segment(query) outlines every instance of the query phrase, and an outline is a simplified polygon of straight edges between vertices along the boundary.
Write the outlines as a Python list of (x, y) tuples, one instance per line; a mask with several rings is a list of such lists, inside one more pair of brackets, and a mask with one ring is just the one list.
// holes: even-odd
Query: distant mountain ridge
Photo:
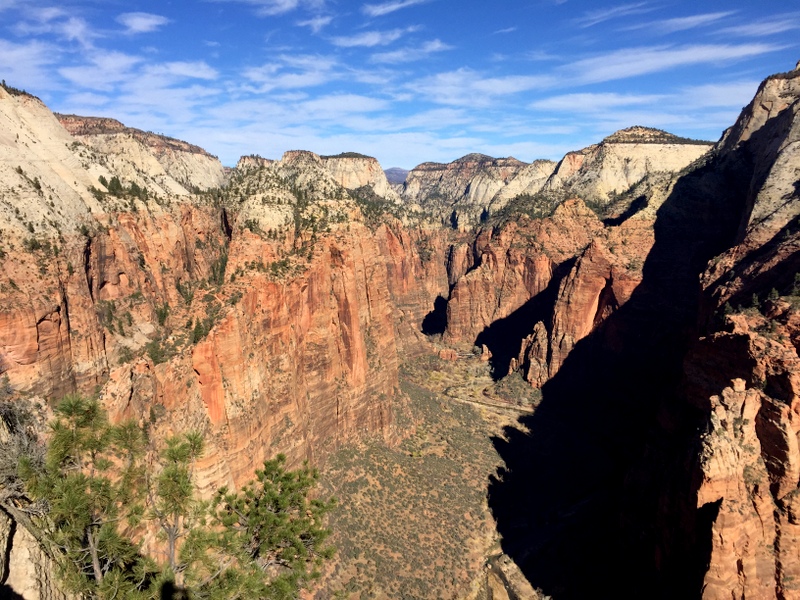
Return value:
[(386, 177), (390, 184), (400, 184), (404, 183), (407, 177), (409, 170), (397, 167), (393, 167), (384, 170)]

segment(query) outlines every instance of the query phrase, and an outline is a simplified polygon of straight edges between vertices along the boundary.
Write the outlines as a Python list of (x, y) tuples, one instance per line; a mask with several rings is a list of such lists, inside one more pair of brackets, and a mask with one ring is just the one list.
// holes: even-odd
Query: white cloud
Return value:
[(514, 26), (506, 28), (497, 30), (492, 33), (497, 34), (505, 34), (513, 32), (519, 29), (515, 26)]
[(685, 106), (697, 108), (729, 107), (738, 109), (748, 104), (755, 94), (760, 83), (756, 79), (722, 83), (714, 83), (685, 88), (678, 94)]
[(719, 21), (736, 13), (736, 11), (719, 12), (702, 14), (685, 17), (681, 17), (648, 22), (634, 25), (624, 28), (624, 30), (635, 30), (646, 29), (650, 31), (654, 30), (663, 33), (672, 33), (710, 25)]
[(119, 52), (98, 51), (93, 53), (89, 58), (89, 64), (78, 66), (63, 67), (58, 70), (62, 77), (79, 86), (93, 90), (110, 91), (119, 83), (133, 78), (132, 68), (142, 61), (141, 57), (129, 55)]
[(763, 37), (800, 29), (800, 13), (788, 13), (786, 14), (778, 15), (742, 25), (729, 27), (721, 29), (719, 33), (727, 35), (733, 35), (749, 37)]
[(59, 18), (68, 16), (68, 13), (64, 9), (56, 7), (44, 7), (40, 8), (29, 8), (26, 12), (26, 16), (31, 19), (41, 22), (48, 22)]
[(486, 77), (471, 69), (463, 68), (454, 71), (436, 74), (408, 84), (409, 88), (436, 103), (460, 106), (485, 106), (491, 104), (497, 98), (541, 87), (549, 87), (553, 85), (555, 79), (546, 75), (512, 75), (497, 77)]
[(588, 11), (582, 16), (574, 20), (581, 28), (588, 28), (606, 21), (622, 17), (650, 12), (655, 8), (649, 7), (647, 2), (640, 2), (636, 3), (620, 5), (612, 7)]
[(297, 107), (307, 113), (309, 118), (318, 119), (328, 119), (339, 120), (344, 114), (373, 112), (383, 110), (388, 107), (387, 101), (370, 97), (353, 94), (335, 94), (318, 97), (302, 103)]
[(414, 5), (425, 3), (430, 0), (392, 0), (377, 4), (366, 4), (362, 6), (362, 12), (372, 17), (382, 16)]
[(245, 69), (242, 74), (248, 80), (257, 86), (246, 91), (264, 93), (279, 89), (299, 89), (318, 86), (339, 78), (338, 63), (333, 59), (328, 57), (312, 55), (281, 55), (273, 62)]
[(9, 85), (30, 90), (46, 90), (54, 88), (54, 79), (50, 72), (50, 67), (61, 60), (60, 52), (56, 47), (37, 41), (32, 41), (22, 44), (17, 44), (0, 38), (0, 72)]
[(585, 84), (602, 82), (622, 79), (659, 72), (679, 67), (708, 63), (722, 63), (760, 55), (779, 50), (780, 46), (759, 43), (737, 45), (733, 44), (716, 44), (627, 48), (575, 62), (565, 68), (565, 72), (574, 74), (573, 82)]
[(540, 110), (571, 113), (576, 112), (601, 112), (613, 108), (653, 104), (664, 99), (665, 95), (643, 95), (608, 93), (575, 93), (550, 97), (530, 104), (529, 108)]
[(370, 60), (376, 63), (399, 63), (417, 61), (428, 57), (431, 53), (443, 51), (452, 49), (453, 47), (437, 39), (426, 42), (420, 46), (403, 48), (395, 51), (373, 54)]
[(85, 20), (77, 17), (71, 17), (64, 11), (60, 9), (47, 9), (33, 10), (25, 14), (33, 20), (19, 22), (13, 27), (16, 33), (23, 36), (53, 34), (59, 38), (70, 42), (75, 41), (86, 49), (92, 48), (93, 40), (101, 37)]
[(297, 26), (306, 26), (310, 28), (313, 33), (317, 33), (332, 22), (333, 18), (332, 16), (317, 16), (310, 19), (302, 21), (297, 22)]
[(155, 75), (164, 75), (179, 78), (191, 78), (211, 80), (218, 78), (218, 72), (203, 61), (175, 61), (148, 66), (146, 70), (149, 73)]
[(384, 31), (368, 31), (350, 36), (331, 37), (331, 43), (340, 47), (372, 47), (382, 45), (387, 45), (399, 39), (407, 33), (418, 30), (418, 27), (410, 27), (402, 29), (396, 29)]
[[(68, 107), (73, 106), (80, 107), (79, 112), (87, 112), (82, 108), (87, 107), (91, 107), (95, 108), (108, 105), (111, 103), (111, 99), (105, 95), (89, 92), (70, 94), (65, 100), (65, 106)], [(75, 113), (77, 110), (68, 110), (65, 112)]]
[(155, 14), (140, 12), (122, 13), (117, 18), (117, 22), (125, 26), (127, 34), (133, 34), (153, 32), (170, 22), (168, 18)]
[(221, 2), (237, 2), (256, 7), (256, 13), (260, 16), (273, 16), (285, 14), (298, 9), (303, 8), (314, 10), (324, 8), (325, 0), (215, 0)]

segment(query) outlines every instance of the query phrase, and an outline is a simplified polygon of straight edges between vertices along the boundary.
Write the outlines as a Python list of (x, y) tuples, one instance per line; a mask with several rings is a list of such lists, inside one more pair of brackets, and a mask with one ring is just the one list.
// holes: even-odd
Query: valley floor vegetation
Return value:
[(319, 566), (334, 554), (323, 521), (335, 501), (308, 498), (317, 480), (317, 472), (306, 465), (299, 470), (286, 470), (283, 455), (264, 463), (254, 479), (237, 491), (220, 488), (210, 500), (200, 499), (193, 480), (196, 462), (203, 452), (203, 436), (193, 431), (171, 438), (158, 450), (145, 429), (133, 421), (112, 425), (98, 401), (70, 395), (59, 403), (45, 435), (38, 435), (34, 408), (23, 399), (11, 400), (7, 381), (0, 391), (0, 508), (31, 534), (54, 565), (63, 588), (85, 599), (119, 599), (180, 598), (205, 599), (296, 598), (300, 588), (317, 575)]
[(316, 599), (342, 598), (366, 600), (372, 598), (398, 598), (413, 599), (474, 597), (469, 594), (484, 584), (486, 559), (500, 552), (494, 521), (487, 504), (487, 482), (502, 462), (493, 443), (505, 426), (515, 421), (518, 412), (513, 405), (501, 410), (477, 401), (496, 389), (488, 364), (473, 356), (451, 362), (427, 355), (407, 361), (401, 369), (400, 389), (394, 400), (398, 430), (410, 434), (394, 446), (378, 438), (342, 448), (329, 459), (320, 477), (320, 486), (326, 494), (335, 494), (339, 501), (330, 514), (331, 539), (338, 554), (327, 564), (320, 581), (315, 583)]

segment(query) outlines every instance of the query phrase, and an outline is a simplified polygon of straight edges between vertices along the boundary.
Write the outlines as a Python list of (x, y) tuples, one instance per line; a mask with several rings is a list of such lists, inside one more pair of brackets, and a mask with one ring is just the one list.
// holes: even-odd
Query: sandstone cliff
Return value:
[(542, 186), (542, 190), (553, 193), (560, 192), (579, 196), (587, 200), (605, 204), (615, 195), (624, 192), (651, 173), (660, 171), (673, 172), (680, 171), (712, 148), (712, 143), (686, 140), (662, 131), (641, 127), (632, 127), (617, 132), (606, 138), (600, 143), (576, 152), (568, 153), (558, 164), (546, 183)]
[(214, 188), (224, 184), (225, 172), (219, 160), (201, 148), (180, 140), (128, 127), (113, 119), (58, 114), (57, 118), (72, 136), (100, 153), (115, 174), (130, 180), (135, 180), (140, 172), (159, 182), (160, 186), (174, 194), (188, 194), (190, 190)]
[(800, 72), (768, 78), (734, 126), (726, 132), (717, 149), (722, 160), (729, 156), (746, 175), (738, 244), (715, 258), (703, 275), (704, 301), (702, 317), (708, 333), (696, 343), (686, 363), (689, 400), (706, 416), (700, 440), (698, 509), (713, 506), (717, 514), (711, 525), (710, 567), (704, 578), (703, 598), (728, 598), (732, 595), (754, 598), (800, 598), (798, 553), (800, 538), (796, 516), (800, 462), (797, 437), (800, 430), (797, 415), (800, 408), (800, 334), (797, 296), (800, 291), (797, 274), (800, 269), (800, 200), (798, 196), (796, 167), (800, 162), (797, 146), (800, 139)]
[(526, 164), (511, 157), (497, 159), (481, 154), (470, 154), (448, 164), (432, 163), (422, 163), (410, 171), (405, 182), (402, 195), (407, 201), (418, 204), (425, 210), (433, 214), (441, 223), (451, 225), (455, 228), (469, 229), (480, 220), (481, 215), (485, 213), (491, 200)]
[(366, 186), (370, 187), (376, 195), (393, 202), (400, 202), (400, 197), (390, 184), (382, 168), (376, 159), (354, 153), (344, 153), (339, 155), (322, 157), (323, 163), (339, 185), (349, 190), (354, 190)]
[[(0, 106), (7, 123), (0, 147), (23, 172), (7, 167), (7, 181), (23, 181), (7, 191), (21, 199), (6, 203), (0, 279), (0, 370), (18, 391), (55, 399), (70, 391), (92, 392), (97, 389), (114, 414), (154, 420), (156, 432), (193, 428), (208, 431), (212, 439), (203, 477), (205, 482), (243, 481), (262, 458), (284, 451), (294, 464), (308, 457), (318, 462), (342, 441), (363, 435), (393, 436), (390, 398), (396, 386), (398, 347), (418, 351), (424, 341), (416, 325), (447, 287), (444, 263), (431, 260), (432, 253), (443, 253), (442, 242), (433, 231), (407, 230), (393, 220), (368, 228), (355, 201), (314, 153), (288, 152), (282, 160), (238, 173), (229, 188), (204, 195), (182, 196), (186, 189), (165, 186), (143, 199), (125, 192), (118, 197), (97, 189), (97, 176), (127, 178), (113, 169), (124, 161), (76, 143), (41, 103), (29, 97), (12, 97), (4, 93)], [(116, 125), (83, 120), (82, 131), (113, 130)], [(129, 132), (85, 134), (130, 136), (124, 143), (126, 157), (133, 143), (148, 148)], [(48, 211), (59, 213), (59, 224), (73, 222), (69, 231), (46, 222)], [(144, 176), (151, 185), (160, 176), (152, 170)], [(409, 316), (408, 324), (396, 319), (398, 313)]]
[[(515, 360), (530, 383), (543, 386), (543, 399), (534, 416), (523, 420), (523, 431), (508, 431), (507, 467), (489, 487), (504, 544), (534, 585), (558, 597), (586, 597), (595, 589), (620, 590), (621, 597), (798, 598), (795, 499), (798, 484), (796, 415), (798, 356), (795, 276), (800, 266), (796, 164), (798, 73), (768, 78), (751, 104), (712, 152), (675, 177), (660, 173), (655, 161), (634, 189), (609, 203), (602, 224), (583, 251), (579, 251), (538, 323), (533, 313), (521, 314), (504, 336), (516, 346), (520, 329), (527, 332)], [(564, 181), (591, 199), (609, 154), (617, 161), (641, 142), (613, 138), (562, 161), (555, 175), (571, 173)], [(660, 144), (657, 154), (672, 150), (673, 143)], [(702, 273), (702, 297), (696, 282)]]
[(402, 196), (409, 201), (417, 203), (444, 224), (463, 230), (471, 229), (499, 212), (518, 196), (547, 198), (551, 207), (570, 197), (579, 197), (603, 207), (655, 173), (675, 173), (686, 167), (711, 149), (711, 143), (680, 138), (663, 131), (642, 127), (632, 127), (614, 133), (599, 143), (579, 151), (568, 153), (558, 164), (540, 159), (528, 165), (513, 158), (493, 158), (478, 154), (470, 154), (449, 164), (423, 163), (409, 173), (403, 185)]

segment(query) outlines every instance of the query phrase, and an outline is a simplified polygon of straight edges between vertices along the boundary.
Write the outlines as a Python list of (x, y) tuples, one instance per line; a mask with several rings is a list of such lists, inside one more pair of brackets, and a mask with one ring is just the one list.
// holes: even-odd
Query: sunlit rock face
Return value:
[[(444, 255), (444, 238), (431, 229), (409, 229), (394, 220), (367, 228), (358, 207), (340, 181), (352, 186), (387, 184), (375, 159), (325, 159), (308, 152), (288, 152), (280, 161), (242, 160), (225, 192), (217, 189), (224, 172), (216, 159), (186, 143), (128, 129), (113, 120), (61, 116), (74, 138), (36, 98), (0, 92), (0, 113), (6, 122), (0, 147), (6, 201), (2, 203), (0, 294), (0, 370), (16, 390), (55, 401), (69, 392), (99, 393), (114, 418), (130, 417), (150, 421), (157, 436), (195, 428), (209, 433), (209, 448), (199, 476), (204, 487), (245, 481), (262, 460), (283, 451), (294, 465), (308, 458), (318, 463), (341, 444), (368, 436), (397, 439), (391, 401), (397, 387), (398, 352), (421, 352), (427, 345), (418, 325), (448, 285), (444, 263), (431, 257)], [(106, 191), (113, 177), (120, 179), (123, 192)], [(209, 193), (190, 193), (206, 187), (215, 188)], [(134, 183), (142, 193), (129, 193)]]

